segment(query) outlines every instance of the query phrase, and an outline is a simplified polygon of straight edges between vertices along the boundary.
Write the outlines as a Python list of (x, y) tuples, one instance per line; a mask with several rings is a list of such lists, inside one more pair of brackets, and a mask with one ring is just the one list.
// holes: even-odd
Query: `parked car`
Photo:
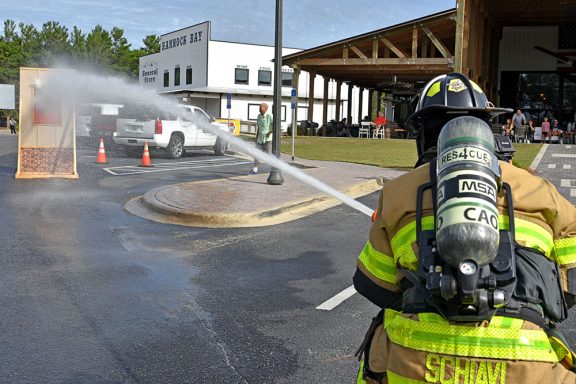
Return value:
[(85, 141), (98, 142), (101, 137), (105, 138), (107, 142), (112, 142), (112, 136), (116, 129), (116, 119), (123, 105), (119, 104), (89, 103), (79, 105), (77, 110), (76, 127), (76, 136)]
[(167, 156), (174, 159), (182, 157), (187, 149), (212, 148), (215, 154), (219, 156), (224, 155), (227, 148), (225, 141), (219, 138), (209, 130), (201, 127), (210, 127), (231, 133), (234, 127), (228, 127), (224, 124), (216, 123), (200, 108), (188, 105), (176, 105), (173, 110), (166, 111), (154, 105), (132, 104), (121, 109), (116, 123), (116, 131), (113, 136), (114, 142), (118, 145), (123, 146), (128, 156), (135, 157), (140, 155), (145, 142), (152, 148), (161, 148), (166, 152)]

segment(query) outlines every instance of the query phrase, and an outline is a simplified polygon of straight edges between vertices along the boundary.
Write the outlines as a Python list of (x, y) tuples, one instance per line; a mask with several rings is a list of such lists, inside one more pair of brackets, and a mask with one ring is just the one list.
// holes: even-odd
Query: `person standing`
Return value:
[(526, 118), (525, 116), (520, 109), (517, 109), (517, 110), (513, 117), (513, 124), (515, 127), (519, 127), (523, 125), (526, 125)]
[(9, 119), (10, 133), (12, 134), (16, 134), (16, 128), (17, 122), (12, 115)]
[[(508, 111), (491, 105), (479, 86), (460, 73), (451, 73), (434, 78), (422, 91), (415, 112), (405, 121), (416, 140), (418, 155), (417, 168), (383, 185), (367, 241), (359, 256), (353, 282), (357, 292), (382, 309), (373, 321), (357, 353), (362, 359), (356, 384), (433, 383), (537, 383), (574, 384), (576, 380), (573, 353), (555, 326), (568, 317), (568, 308), (574, 305), (576, 298), (576, 209), (551, 183), (510, 164), (496, 159), (493, 142), (484, 140), (492, 135), (489, 123), (492, 118)], [(485, 238), (487, 230), (499, 231), (499, 237)], [(476, 262), (473, 257), (489, 255), (494, 259)], [(480, 224), (483, 216), (491, 215), (492, 224)], [(491, 192), (485, 195), (477, 185), (490, 186)], [(493, 248), (476, 252), (480, 244)], [(509, 275), (514, 283), (504, 288)]]
[[(261, 150), (269, 154), (273, 153), (272, 152), (273, 119), (271, 115), (267, 114), (268, 108), (268, 104), (262, 103), (259, 108), (260, 113), (257, 118), (256, 125), (256, 147)], [(257, 174), (260, 162), (255, 157), (253, 169), (250, 172), (250, 174)]]
[(544, 117), (543, 121), (541, 125), (542, 133), (542, 142), (545, 142), (547, 138), (548, 140), (549, 144), (551, 142), (550, 129), (550, 124), (548, 120), (548, 117)]

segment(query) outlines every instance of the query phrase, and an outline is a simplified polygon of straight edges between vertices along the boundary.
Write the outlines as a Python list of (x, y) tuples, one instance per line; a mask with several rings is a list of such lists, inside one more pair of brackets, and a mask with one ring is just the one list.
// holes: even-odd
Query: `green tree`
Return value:
[(42, 63), (46, 66), (53, 66), (63, 59), (68, 59), (71, 50), (68, 38), (68, 29), (57, 22), (53, 21), (44, 23), (39, 35), (42, 53)]
[(109, 32), (104, 29), (101, 25), (97, 25), (86, 37), (86, 56), (87, 64), (98, 69), (106, 69), (110, 68), (112, 57), (112, 48), (113, 46), (112, 39)]
[(144, 47), (143, 50), (145, 55), (156, 53), (160, 52), (160, 39), (161, 38), (156, 35), (147, 35), (143, 40)]
[(116, 71), (129, 75), (131, 72), (130, 63), (131, 65), (131, 54), (130, 45), (127, 40), (124, 36), (124, 30), (114, 26), (111, 32), (112, 44), (112, 61), (111, 59), (112, 68)]
[(16, 42), (19, 38), (19, 37), (16, 31), (16, 24), (13, 20), (9, 19), (8, 19), (4, 21), (4, 33), (2, 37), (2, 40), (9, 43)]
[(24, 59), (23, 65), (33, 67), (38, 67), (42, 66), (42, 45), (40, 41), (40, 33), (33, 24), (29, 24), (19, 23), (20, 35), (20, 48)]
[(79, 65), (83, 65), (85, 62), (87, 54), (87, 49), (86, 36), (78, 27), (74, 26), (70, 36), (71, 54), (73, 63)]

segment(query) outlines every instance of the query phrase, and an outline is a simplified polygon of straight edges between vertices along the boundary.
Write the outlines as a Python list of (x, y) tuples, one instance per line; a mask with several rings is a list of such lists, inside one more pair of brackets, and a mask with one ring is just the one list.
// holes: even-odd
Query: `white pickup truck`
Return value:
[(227, 148), (225, 142), (214, 134), (201, 128), (208, 126), (231, 133), (233, 129), (223, 124), (214, 123), (203, 110), (197, 107), (188, 105), (178, 105), (172, 110), (168, 112), (153, 105), (135, 104), (129, 104), (121, 108), (116, 123), (116, 131), (113, 137), (114, 142), (118, 145), (123, 146), (128, 156), (139, 157), (146, 141), (151, 148), (161, 148), (165, 150), (168, 157), (175, 159), (183, 156), (186, 148), (213, 148), (215, 154), (219, 156), (223, 155)]

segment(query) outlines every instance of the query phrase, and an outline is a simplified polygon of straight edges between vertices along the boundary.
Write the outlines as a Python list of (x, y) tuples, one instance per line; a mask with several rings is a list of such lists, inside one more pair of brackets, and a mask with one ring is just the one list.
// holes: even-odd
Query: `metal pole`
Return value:
[[(281, 131), (282, 84), (281, 79), (282, 57), (282, 0), (276, 0), (275, 40), (274, 84), (273, 103), (273, 121), (274, 125), (273, 142), (273, 154), (279, 159), (281, 154), (280, 148), (281, 138), (280, 139)], [(273, 167), (266, 182), (271, 185), (280, 185), (284, 183), (280, 170)]]

